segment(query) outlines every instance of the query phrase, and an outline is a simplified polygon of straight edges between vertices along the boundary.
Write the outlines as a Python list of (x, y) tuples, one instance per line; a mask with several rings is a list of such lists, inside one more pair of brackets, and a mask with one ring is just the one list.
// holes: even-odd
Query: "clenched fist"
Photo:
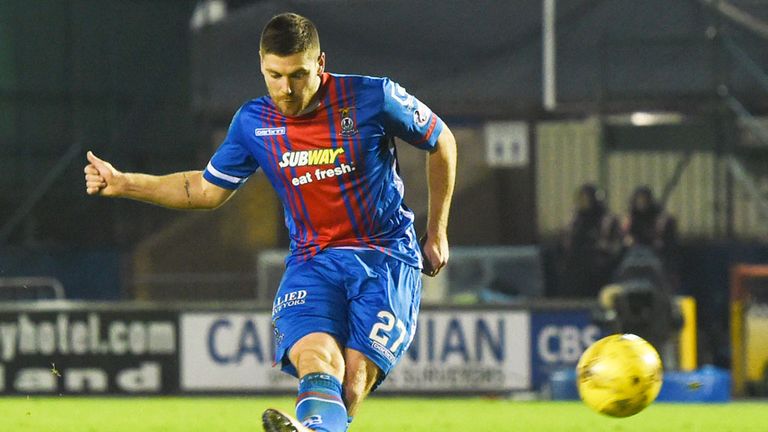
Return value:
[(86, 187), (86, 191), (89, 195), (112, 196), (118, 196), (122, 173), (114, 168), (111, 164), (98, 158), (91, 151), (87, 151), (87, 158), (89, 164), (84, 167)]

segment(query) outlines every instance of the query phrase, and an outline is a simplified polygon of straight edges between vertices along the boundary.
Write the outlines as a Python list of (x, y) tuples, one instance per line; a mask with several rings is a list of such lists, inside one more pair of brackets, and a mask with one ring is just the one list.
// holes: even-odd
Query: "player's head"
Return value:
[(263, 29), (260, 42), (261, 69), (270, 96), (278, 108), (286, 115), (297, 115), (312, 102), (312, 98), (318, 90), (325, 64), (325, 55), (321, 52), (317, 29), (309, 19), (293, 13), (283, 13), (272, 18)]

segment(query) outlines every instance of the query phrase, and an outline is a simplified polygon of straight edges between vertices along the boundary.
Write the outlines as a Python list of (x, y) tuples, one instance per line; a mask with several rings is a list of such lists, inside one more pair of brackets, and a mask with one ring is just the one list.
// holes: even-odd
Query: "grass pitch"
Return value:
[[(662, 431), (689, 432), (719, 431), (768, 431), (768, 402), (743, 402), (713, 405), (655, 404), (636, 416), (624, 419), (613, 419), (593, 413), (579, 402), (526, 402), (472, 398), (459, 399), (388, 398), (380, 397), (367, 400), (350, 430), (354, 432), (437, 431), (441, 432), (526, 431), (600, 431), (643, 432)], [(228, 432), (261, 431), (260, 414), (265, 407), (281, 408), (292, 412), (293, 398), (234, 397), (210, 398), (97, 398), (63, 397), (53, 398), (0, 398), (0, 431), (69, 432)]]

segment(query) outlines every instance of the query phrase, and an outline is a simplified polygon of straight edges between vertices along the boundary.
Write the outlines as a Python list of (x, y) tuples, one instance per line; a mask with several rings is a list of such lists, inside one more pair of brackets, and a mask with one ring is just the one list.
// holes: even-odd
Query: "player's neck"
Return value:
[(322, 85), (322, 77), (320, 77), (315, 88), (312, 96), (309, 102), (306, 107), (297, 114), (297, 116), (302, 116), (307, 114), (313, 111), (319, 107), (320, 103), (320, 89)]
[(284, 117), (300, 117), (305, 116), (311, 113), (317, 109), (321, 105), (322, 93), (321, 89), (322, 89), (323, 80), (321, 76), (313, 91), (308, 103), (303, 109), (296, 113), (292, 114), (288, 114), (282, 111), (276, 103), (275, 105)]
[(312, 98), (307, 106), (301, 111), (294, 116), (298, 117), (303, 116), (309, 114), (320, 106), (320, 98), (318, 97), (318, 93), (316, 92), (314, 96)]

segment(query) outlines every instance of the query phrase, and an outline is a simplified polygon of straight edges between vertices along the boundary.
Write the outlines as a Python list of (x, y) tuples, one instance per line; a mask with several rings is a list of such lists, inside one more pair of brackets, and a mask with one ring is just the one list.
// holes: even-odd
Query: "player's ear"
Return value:
[(324, 71), (325, 67), (325, 53), (321, 52), (318, 58), (318, 70), (317, 74), (321, 76)]

